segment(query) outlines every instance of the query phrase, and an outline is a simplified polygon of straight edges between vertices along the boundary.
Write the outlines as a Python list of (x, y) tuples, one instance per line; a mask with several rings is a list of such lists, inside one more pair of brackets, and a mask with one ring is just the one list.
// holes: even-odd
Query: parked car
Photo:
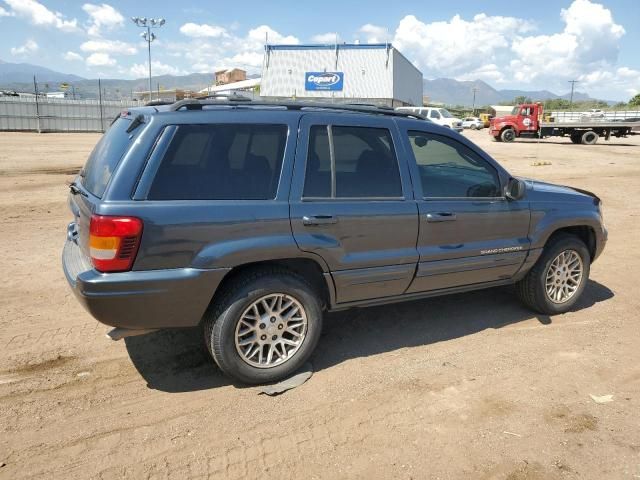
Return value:
[(396, 110), (401, 112), (410, 113), (416, 113), (421, 115), (434, 123), (454, 130), (460, 132), (463, 130), (462, 121), (454, 116), (445, 108), (423, 107), (397, 107)]
[(484, 128), (484, 123), (480, 118), (474, 117), (467, 117), (463, 119), (462, 123), (462, 127), (466, 129), (474, 129), (479, 130)]
[(165, 106), (132, 108), (115, 119), (70, 187), (69, 203), (72, 217), (63, 251), (63, 271), (79, 302), (99, 321), (133, 335), (149, 329), (202, 326), (207, 349), (221, 370), (246, 383), (272, 382), (290, 375), (307, 361), (319, 340), (324, 312), (421, 298), (515, 283), (517, 295), (530, 308), (545, 315), (569, 311), (585, 290), (591, 263), (602, 253), (607, 237), (599, 197), (583, 190), (516, 178), (472, 142), (448, 129), (393, 110), (338, 105), (241, 103), (189, 99)]
[(589, 111), (585, 112), (582, 113), (580, 117), (580, 121), (585, 122), (583, 121), (598, 120), (604, 120), (605, 116), (604, 112), (600, 109), (590, 109)]

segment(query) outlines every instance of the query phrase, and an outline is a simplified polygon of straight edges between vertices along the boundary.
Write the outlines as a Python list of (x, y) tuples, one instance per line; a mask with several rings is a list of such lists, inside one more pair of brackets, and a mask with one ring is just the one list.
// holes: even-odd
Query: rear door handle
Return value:
[(331, 215), (320, 215), (306, 216), (306, 215), (302, 217), (303, 225), (313, 226), (318, 225), (335, 224), (339, 220)]
[(455, 221), (457, 217), (455, 213), (451, 212), (431, 212), (426, 214), (427, 222), (436, 222)]

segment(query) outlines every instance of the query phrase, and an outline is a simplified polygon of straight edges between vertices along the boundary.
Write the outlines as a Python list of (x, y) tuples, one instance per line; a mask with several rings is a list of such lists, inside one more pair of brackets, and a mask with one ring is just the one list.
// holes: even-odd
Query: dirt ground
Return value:
[[(610, 241), (603, 255), (593, 266), (591, 280), (575, 312), (551, 317), (536, 315), (520, 305), (509, 287), (330, 315), (318, 349), (312, 359), (315, 373), (307, 383), (276, 398), (258, 394), (259, 388), (234, 385), (220, 373), (205, 353), (199, 330), (163, 331), (114, 343), (104, 337), (109, 328), (94, 321), (75, 300), (63, 276), (59, 259), (70, 214), (66, 203), (68, 183), (99, 137), (93, 134), (54, 134), (0, 133), (0, 237), (4, 245), (0, 261), (0, 461), (0, 478), (281, 478), (597, 479), (640, 478), (640, 300), (640, 227), (637, 198), (640, 193), (640, 136), (587, 146), (574, 146), (566, 139), (493, 144), (485, 131), (464, 133), (496, 157), (512, 173), (588, 189), (603, 197)], [(610, 403), (598, 404), (590, 396), (614, 395)]]

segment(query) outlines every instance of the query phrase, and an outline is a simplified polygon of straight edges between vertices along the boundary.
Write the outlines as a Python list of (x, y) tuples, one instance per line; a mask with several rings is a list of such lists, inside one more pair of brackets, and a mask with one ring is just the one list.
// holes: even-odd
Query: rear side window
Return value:
[(118, 118), (105, 133), (94, 148), (84, 168), (81, 172), (82, 180), (82, 185), (90, 192), (97, 197), (101, 198), (112, 175), (119, 162), (127, 150), (133, 135), (126, 132), (132, 120), (125, 118)]
[(215, 124), (213, 125), (180, 125), (177, 130), (156, 174), (148, 195), (149, 200), (234, 200), (271, 199), (275, 198), (279, 181), (287, 135), (287, 125), (259, 124)]
[(388, 197), (393, 198), (402, 197), (402, 189), (399, 168), (390, 132), (386, 129), (380, 128), (323, 125), (311, 127), (305, 181), (304, 198), (355, 198)]

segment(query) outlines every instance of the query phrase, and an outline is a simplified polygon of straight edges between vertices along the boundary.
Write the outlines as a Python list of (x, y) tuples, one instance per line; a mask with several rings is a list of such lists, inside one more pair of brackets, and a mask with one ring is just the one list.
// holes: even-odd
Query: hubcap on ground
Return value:
[(236, 350), (244, 361), (250, 365), (259, 368), (270, 368), (286, 362), (299, 350), (306, 336), (308, 323), (306, 313), (300, 302), (291, 296), (281, 293), (265, 295), (246, 308), (236, 326), (235, 337)]
[(582, 280), (583, 272), (583, 262), (578, 253), (574, 250), (567, 250), (560, 253), (551, 263), (547, 271), (545, 282), (545, 286), (547, 297), (553, 302), (557, 304), (564, 303), (573, 297), (579, 287)]

